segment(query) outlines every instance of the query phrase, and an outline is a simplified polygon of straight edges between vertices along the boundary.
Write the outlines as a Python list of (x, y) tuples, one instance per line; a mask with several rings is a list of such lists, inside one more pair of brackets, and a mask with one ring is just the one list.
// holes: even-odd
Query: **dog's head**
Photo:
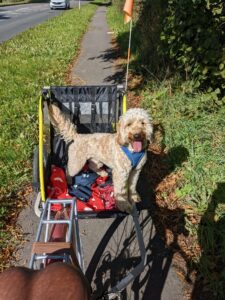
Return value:
[(143, 109), (139, 108), (134, 108), (128, 110), (124, 115), (120, 117), (118, 129), (117, 134), (117, 140), (120, 145), (126, 146), (130, 148), (134, 152), (139, 152), (142, 150), (147, 148), (148, 144), (151, 140), (151, 137), (153, 132), (153, 128), (150, 117), (147, 112)]

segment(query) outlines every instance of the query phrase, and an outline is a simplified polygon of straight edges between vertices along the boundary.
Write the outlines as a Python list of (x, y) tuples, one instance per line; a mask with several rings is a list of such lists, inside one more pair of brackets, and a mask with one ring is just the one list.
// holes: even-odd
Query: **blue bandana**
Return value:
[(139, 152), (131, 152), (127, 147), (123, 146), (121, 146), (121, 148), (123, 151), (127, 156), (131, 162), (132, 168), (136, 168), (140, 161), (143, 157), (145, 154), (145, 150), (143, 150)]

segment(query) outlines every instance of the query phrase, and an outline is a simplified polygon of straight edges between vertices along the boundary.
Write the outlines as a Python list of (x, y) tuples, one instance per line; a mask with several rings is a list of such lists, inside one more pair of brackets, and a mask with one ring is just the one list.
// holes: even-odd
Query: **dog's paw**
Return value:
[(141, 202), (141, 198), (140, 197), (137, 193), (132, 193), (134, 194), (130, 194), (130, 200), (136, 203), (137, 203)]
[(134, 203), (132, 201), (132, 203), (126, 200), (117, 200), (116, 203), (117, 206), (120, 211), (125, 212), (130, 214), (132, 211), (134, 207)]
[(108, 173), (104, 170), (103, 169), (101, 170), (102, 169), (96, 171), (96, 172), (100, 177), (104, 177), (108, 176)]

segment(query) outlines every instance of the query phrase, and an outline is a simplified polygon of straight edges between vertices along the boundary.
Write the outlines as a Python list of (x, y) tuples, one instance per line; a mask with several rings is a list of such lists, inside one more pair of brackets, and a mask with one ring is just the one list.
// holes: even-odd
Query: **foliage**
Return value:
[(140, 1), (139, 17), (136, 22), (134, 28), (136, 40), (135, 42), (138, 46), (138, 64), (142, 66), (142, 73), (147, 75), (156, 74), (158, 78), (165, 76), (165, 71), (168, 65), (167, 57), (159, 51), (162, 47), (162, 43), (160, 37), (162, 31), (163, 23), (166, 13), (167, 1), (161, 0), (156, 1)]
[(168, 0), (167, 16), (163, 23), (163, 29), (161, 35), (161, 39), (164, 45), (163, 52), (170, 57), (178, 69), (188, 78), (195, 78), (195, 87), (202, 87), (217, 90), (220, 94), (225, 88), (224, 80), (225, 76), (225, 2), (222, 0), (218, 1), (210, 0)]
[(174, 164), (174, 161), (179, 160), (179, 154), (171, 150), (181, 147), (188, 153), (188, 159), (184, 162), (180, 168), (183, 175), (182, 180), (176, 188), (176, 195), (179, 199), (181, 207), (185, 207), (186, 223), (186, 227), (191, 235), (193, 235), (201, 248), (201, 257), (199, 258), (192, 253), (192, 260), (197, 263), (200, 278), (204, 278), (205, 289), (214, 294), (215, 299), (223, 299), (225, 292), (224, 283), (225, 279), (224, 272), (221, 268), (225, 260), (225, 203), (224, 199), (225, 191), (225, 172), (223, 166), (225, 162), (224, 145), (225, 147), (225, 137), (223, 129), (225, 125), (224, 117), (225, 109), (223, 108), (213, 111), (207, 108), (211, 98), (209, 94), (195, 94), (188, 85), (181, 87), (172, 87), (173, 94), (170, 93), (171, 83), (164, 82), (160, 85), (149, 83), (143, 92), (143, 104), (146, 109), (150, 110), (154, 120), (162, 126), (164, 130), (163, 143), (166, 147), (165, 151), (174, 155), (169, 157), (169, 161)]

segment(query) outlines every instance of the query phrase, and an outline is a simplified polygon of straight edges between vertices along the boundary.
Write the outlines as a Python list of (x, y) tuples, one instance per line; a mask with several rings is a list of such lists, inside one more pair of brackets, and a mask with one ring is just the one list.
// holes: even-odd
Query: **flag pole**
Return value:
[(128, 86), (128, 82), (129, 68), (131, 53), (131, 47), (132, 31), (132, 18), (129, 23), (130, 23), (129, 36), (128, 52), (127, 55), (127, 63), (126, 76), (125, 91), (127, 91)]

